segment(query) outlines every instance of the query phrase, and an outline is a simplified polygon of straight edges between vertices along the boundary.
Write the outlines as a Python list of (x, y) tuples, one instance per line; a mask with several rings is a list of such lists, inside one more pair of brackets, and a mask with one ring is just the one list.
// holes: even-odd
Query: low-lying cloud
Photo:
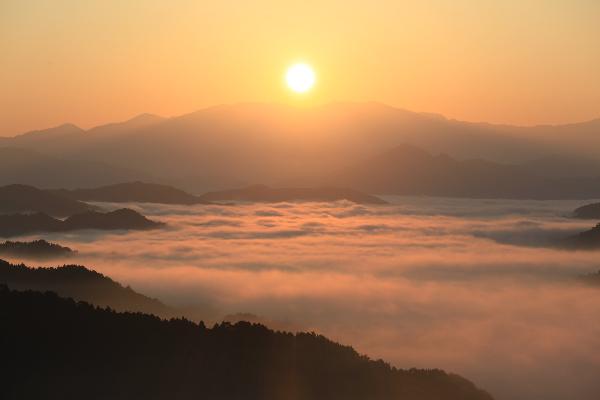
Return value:
[(394, 205), (369, 207), (345, 202), (264, 205), (212, 206), (131, 205), (140, 211), (167, 224), (163, 230), (114, 234), (96, 232), (53, 234), (45, 237), (79, 250), (76, 261), (173, 305), (203, 307), (209, 320), (243, 311), (289, 326), (321, 332), (375, 358), (382, 358), (398, 367), (437, 367), (462, 374), (501, 399), (597, 399), (600, 394), (600, 319), (600, 289), (580, 284), (575, 277), (600, 269), (600, 252), (574, 252), (544, 247), (556, 239), (591, 227), (593, 223), (564, 218), (579, 202), (559, 202), (401, 198)]

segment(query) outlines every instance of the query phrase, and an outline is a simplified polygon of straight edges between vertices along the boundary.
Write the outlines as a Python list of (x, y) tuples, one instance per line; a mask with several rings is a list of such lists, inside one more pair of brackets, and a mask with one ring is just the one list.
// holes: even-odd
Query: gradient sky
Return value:
[[(600, 118), (600, 0), (488, 0), (366, 1), (261, 0), (257, 1), (127, 0), (1, 0), (0, 11), (0, 135), (10, 135), (31, 129), (47, 127), (69, 121), (85, 127), (149, 112), (166, 116), (182, 114), (215, 104), (248, 101), (287, 102), (306, 105), (340, 100), (377, 101), (412, 110), (435, 112), (457, 119), (517, 124), (560, 123)], [(283, 83), (284, 69), (297, 59), (312, 63), (318, 75), (318, 84), (309, 95), (292, 95)]]

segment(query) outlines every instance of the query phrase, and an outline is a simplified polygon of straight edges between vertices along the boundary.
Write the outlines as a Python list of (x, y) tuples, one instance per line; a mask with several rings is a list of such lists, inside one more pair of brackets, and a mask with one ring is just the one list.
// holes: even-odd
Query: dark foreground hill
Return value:
[(72, 249), (42, 240), (38, 240), (29, 242), (9, 241), (0, 244), (0, 255), (5, 255), (17, 257), (44, 259), (63, 257), (67, 257), (75, 253)]
[(587, 219), (600, 219), (600, 203), (595, 203), (591, 204), (585, 205), (574, 210), (573, 215), (574, 218)]
[(596, 249), (600, 249), (600, 223), (591, 229), (570, 237), (566, 239), (559, 243), (560, 246), (573, 249), (591, 250)]
[(227, 201), (264, 202), (310, 201), (325, 202), (329, 201), (346, 200), (360, 204), (388, 204), (385, 201), (377, 197), (351, 189), (331, 187), (305, 188), (273, 188), (263, 185), (252, 185), (243, 188), (212, 192), (206, 193), (199, 197), (203, 200), (208, 202)]
[(17, 292), (0, 286), (0, 319), (4, 322), (0, 334), (0, 343), (4, 343), (2, 357), (4, 368), (0, 397), (7, 400), (16, 399), (169, 399), (320, 400), (384, 400), (490, 400), (490, 396), (463, 378), (437, 370), (396, 370), (381, 361), (372, 361), (348, 347), (334, 343), (321, 336), (306, 333), (294, 334), (272, 331), (262, 326), (245, 323), (217, 325), (211, 329), (180, 319), (168, 321), (144, 314), (120, 313), (61, 298), (50, 292)]
[(52, 192), (75, 200), (87, 201), (110, 202), (139, 202), (188, 205), (206, 203), (199, 198), (188, 193), (170, 186), (165, 185), (137, 182), (130, 182), (100, 187), (98, 188), (67, 190), (63, 189), (50, 191)]
[(129, 287), (125, 287), (106, 276), (78, 265), (68, 265), (52, 268), (33, 268), (20, 264), (12, 264), (0, 259), (0, 283), (5, 285), (14, 290), (26, 290), (49, 291), (55, 292), (64, 297), (72, 298), (79, 301), (85, 301), (99, 306), (106, 307), (121, 311), (139, 311), (165, 317), (177, 315), (176, 311), (157, 300), (138, 293)]
[(84, 212), (94, 209), (93, 207), (79, 201), (75, 200), (30, 186), (14, 184), (0, 187), (0, 214), (40, 212), (53, 216), (62, 217)]
[(120, 209), (111, 212), (105, 213), (93, 211), (73, 215), (64, 220), (57, 219), (43, 213), (27, 214), (0, 215), (0, 236), (7, 237), (39, 232), (61, 232), (85, 229), (108, 230), (143, 230), (157, 228), (163, 224), (153, 221), (134, 211), (129, 209)]

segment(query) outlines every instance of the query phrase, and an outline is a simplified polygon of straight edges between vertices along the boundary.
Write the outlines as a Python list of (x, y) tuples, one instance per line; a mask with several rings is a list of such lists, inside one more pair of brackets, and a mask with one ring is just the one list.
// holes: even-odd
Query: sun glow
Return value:
[(307, 64), (303, 63), (299, 63), (291, 66), (287, 71), (285, 76), (288, 87), (293, 91), (297, 93), (304, 93), (310, 90), (314, 85), (316, 79), (315, 74), (311, 66)]

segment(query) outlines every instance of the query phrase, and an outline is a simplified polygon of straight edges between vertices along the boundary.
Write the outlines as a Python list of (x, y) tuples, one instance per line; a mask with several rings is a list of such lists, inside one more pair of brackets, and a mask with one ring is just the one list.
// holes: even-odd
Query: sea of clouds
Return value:
[[(259, 204), (207, 206), (126, 205), (167, 224), (162, 230), (112, 233), (80, 232), (48, 235), (43, 237), (78, 250), (79, 254), (68, 263), (81, 263), (139, 291), (172, 305), (193, 309), (207, 321), (215, 321), (229, 314), (250, 313), (278, 328), (316, 331), (374, 358), (381, 358), (400, 368), (435, 367), (463, 375), (501, 400), (573, 399), (588, 400), (600, 398), (600, 288), (582, 284), (577, 276), (600, 270), (600, 251), (565, 251), (551, 246), (556, 240), (594, 226), (595, 222), (569, 219), (568, 214), (582, 202), (557, 201), (464, 200), (439, 198), (397, 197), (387, 206), (358, 205), (348, 202)], [(103, 203), (104, 208), (124, 207)]]

